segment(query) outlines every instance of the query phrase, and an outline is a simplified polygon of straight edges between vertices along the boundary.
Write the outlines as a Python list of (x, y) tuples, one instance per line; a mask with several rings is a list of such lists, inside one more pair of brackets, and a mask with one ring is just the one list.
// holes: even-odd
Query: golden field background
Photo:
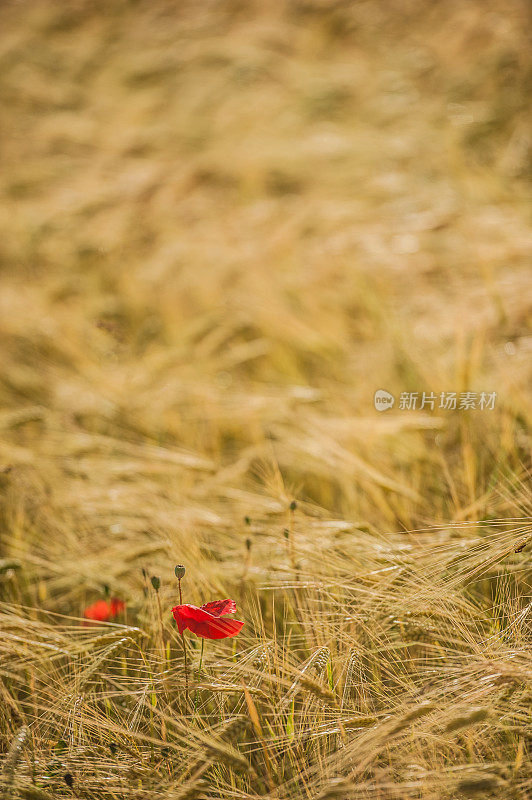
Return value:
[[(530, 180), (530, 6), (523, 0), (216, 2), (35, 2), (4, 2), (0, 8), (1, 190), (0, 221), (0, 730), (3, 797), (317, 799), (526, 797), (532, 792), (531, 737), (530, 391), (532, 384)], [(238, 639), (206, 643), (201, 672), (198, 640), (188, 635), (189, 697), (185, 690), (183, 652), (169, 609), (178, 602), (174, 564), (185, 563), (184, 600), (194, 603), (233, 596), (245, 626)], [(494, 411), (401, 411), (397, 400), (401, 392), (498, 392)], [(108, 626), (83, 626), (83, 608), (108, 592), (127, 601), (127, 614)], [(378, 414), (372, 396), (381, 387), (397, 396), (394, 409)], [(162, 579), (158, 599), (142, 572)]]

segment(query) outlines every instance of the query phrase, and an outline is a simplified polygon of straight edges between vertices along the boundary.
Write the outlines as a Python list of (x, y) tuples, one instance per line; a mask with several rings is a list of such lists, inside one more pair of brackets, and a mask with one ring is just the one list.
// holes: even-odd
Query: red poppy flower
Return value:
[(125, 603), (117, 598), (113, 598), (108, 602), (102, 599), (84, 609), (84, 617), (87, 619), (97, 621), (106, 621), (116, 617), (125, 607)]
[(181, 635), (187, 628), (200, 637), (210, 639), (221, 639), (237, 635), (245, 623), (234, 619), (221, 619), (221, 617), (236, 611), (236, 605), (233, 600), (227, 599), (207, 603), (199, 607), (188, 604), (179, 605), (173, 608), (172, 612)]

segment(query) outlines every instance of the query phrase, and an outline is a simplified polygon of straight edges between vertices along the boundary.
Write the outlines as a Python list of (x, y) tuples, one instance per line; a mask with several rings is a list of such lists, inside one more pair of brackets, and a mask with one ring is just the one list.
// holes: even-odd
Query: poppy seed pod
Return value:
[(176, 576), (179, 580), (184, 577), (186, 571), (185, 566), (181, 565), (176, 565), (174, 570)]

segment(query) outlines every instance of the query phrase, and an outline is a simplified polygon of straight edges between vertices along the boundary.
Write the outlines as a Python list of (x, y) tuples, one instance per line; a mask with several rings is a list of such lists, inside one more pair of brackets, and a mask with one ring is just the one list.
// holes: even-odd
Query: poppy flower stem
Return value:
[[(185, 643), (184, 630), (181, 634), (183, 647), (184, 657), (185, 683), (185, 691), (187, 704), (188, 706), (189, 700), (188, 672), (186, 641)], [(180, 605), (182, 605), (181, 577), (178, 577), (179, 596), (180, 600)]]
[(205, 641), (202, 637), (201, 644), (201, 649), (199, 665), (198, 674), (200, 678), (201, 676), (202, 664), (203, 660), (204, 648), (204, 641)]
[(158, 612), (159, 624), (160, 643), (162, 652), (163, 663), (165, 662), (166, 656), (166, 650), (164, 636), (164, 632), (161, 603), (159, 594), (160, 584), (160, 578), (156, 576), (151, 576), (151, 584), (155, 592)]
[(162, 610), (160, 598), (158, 592), (156, 592), (157, 605), (158, 609), (159, 623), (161, 644), (163, 659), (164, 662), (166, 659), (166, 645), (164, 636), (163, 619), (162, 614)]
[[(200, 658), (197, 676), (197, 680), (199, 681), (201, 680), (202, 662), (203, 664), (204, 644), (205, 640), (203, 637), (201, 640), (201, 645)], [(199, 693), (196, 689), (194, 705), (194, 711), (196, 709)]]

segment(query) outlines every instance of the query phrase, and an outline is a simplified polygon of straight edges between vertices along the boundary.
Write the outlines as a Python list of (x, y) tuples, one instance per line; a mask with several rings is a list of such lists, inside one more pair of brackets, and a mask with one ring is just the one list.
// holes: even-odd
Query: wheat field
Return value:
[[(530, 180), (532, 163), (530, 5), (524, 0), (51, 0), (4, 1), (0, 8), (0, 195), (0, 797), (33, 800), (72, 797), (99, 800), (466, 800), (476, 797), (525, 800), (532, 795), (532, 512), (531, 487), (532, 302)], [(179, 632), (171, 611), (184, 605), (234, 598), (243, 629), (234, 637), (214, 641)], [(383, 412), (374, 406), (377, 389), (394, 395), (394, 406)], [(112, 601), (116, 612), (108, 620), (90, 618)]]

